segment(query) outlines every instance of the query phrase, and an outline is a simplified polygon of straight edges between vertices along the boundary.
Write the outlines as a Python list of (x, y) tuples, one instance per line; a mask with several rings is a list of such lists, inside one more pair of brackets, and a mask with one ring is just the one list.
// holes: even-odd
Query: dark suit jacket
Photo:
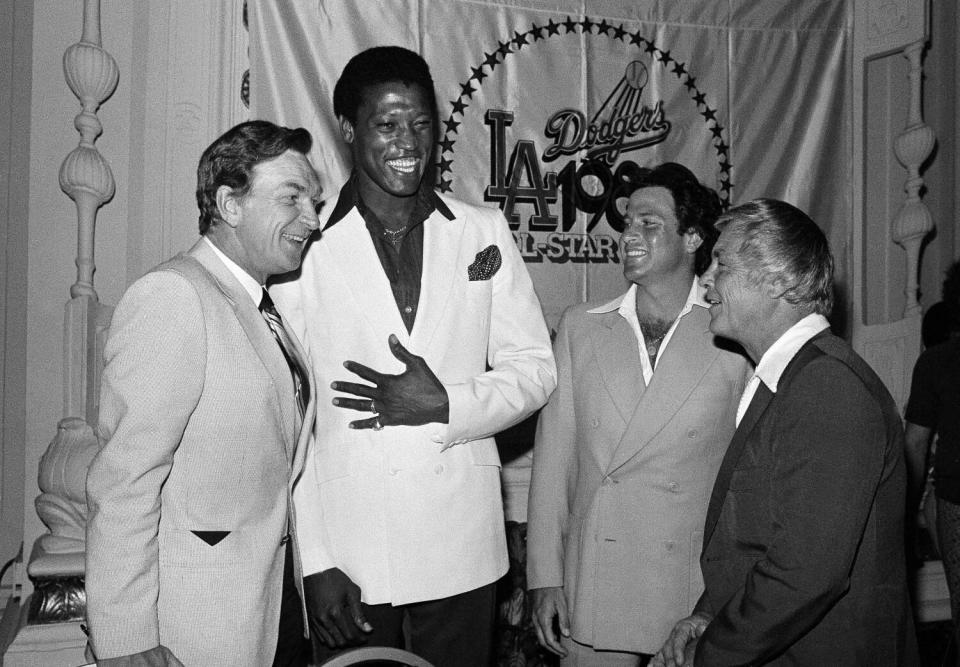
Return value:
[(706, 589), (696, 608), (715, 616), (698, 643), (695, 665), (817, 665), (868, 666), (916, 664), (916, 645), (906, 585), (903, 545), (904, 488), (903, 431), (895, 404), (879, 378), (845, 342), (825, 331), (806, 343), (784, 371), (775, 396), (762, 383), (734, 436), (718, 475), (707, 514), (702, 565)]

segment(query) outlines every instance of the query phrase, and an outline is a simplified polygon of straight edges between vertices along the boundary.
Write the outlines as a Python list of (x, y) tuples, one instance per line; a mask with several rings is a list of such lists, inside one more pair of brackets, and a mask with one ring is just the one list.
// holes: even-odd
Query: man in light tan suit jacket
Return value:
[(98, 430), (102, 448), (89, 469), (86, 587), (91, 648), (102, 667), (307, 665), (310, 649), (305, 640), (298, 559), (292, 544), (292, 488), (298, 477), (314, 415), (309, 368), (296, 338), (288, 334), (262, 287), (269, 276), (299, 267), (305, 241), (317, 227), (318, 178), (305, 155), (312, 145), (309, 133), (257, 120), (234, 127), (208, 147), (199, 163), (197, 192), (202, 237), (191, 250), (154, 269), (130, 287), (116, 308), (106, 345)]
[(734, 429), (735, 411), (749, 367), (741, 353), (721, 349), (708, 329), (709, 314), (694, 272), (706, 268), (717, 233), (712, 225), (721, 211), (716, 195), (682, 165), (668, 163), (642, 173), (629, 200), (620, 247), (625, 276), (632, 284), (625, 295), (601, 306), (587, 304), (569, 308), (561, 320), (554, 348), (558, 367), (558, 387), (540, 417), (536, 439), (528, 513), (527, 573), (535, 627), (540, 643), (570, 665), (642, 665), (662, 644), (677, 619), (684, 617), (703, 589), (699, 566), (704, 517), (715, 476)]

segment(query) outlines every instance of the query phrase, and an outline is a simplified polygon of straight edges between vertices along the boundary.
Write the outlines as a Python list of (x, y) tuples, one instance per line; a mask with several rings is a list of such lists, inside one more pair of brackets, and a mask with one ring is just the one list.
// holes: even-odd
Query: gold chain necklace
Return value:
[(385, 235), (391, 243), (396, 244), (408, 230), (409, 225), (405, 225), (398, 229), (394, 230), (388, 229), (385, 226), (383, 229), (384, 236)]

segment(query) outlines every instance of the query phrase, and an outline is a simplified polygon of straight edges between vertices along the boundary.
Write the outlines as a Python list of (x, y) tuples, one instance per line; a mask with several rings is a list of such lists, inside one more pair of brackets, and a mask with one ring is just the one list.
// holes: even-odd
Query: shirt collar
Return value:
[(803, 345), (816, 335), (829, 327), (829, 323), (823, 315), (813, 313), (806, 316), (793, 325), (777, 339), (763, 355), (757, 365), (755, 373), (774, 394), (780, 379), (787, 366)]
[[(593, 314), (602, 314), (617, 311), (623, 315), (625, 311), (636, 311), (636, 284), (632, 284), (626, 293), (603, 305), (593, 308), (586, 312)], [(708, 308), (709, 306), (704, 297), (706, 290), (699, 284), (699, 280), (694, 276), (686, 301), (677, 318), (679, 319), (691, 311), (693, 306)]]
[[(355, 206), (362, 214), (365, 208), (356, 184), (357, 178), (356, 171), (353, 171), (349, 179), (340, 191), (337, 202), (323, 229), (328, 229), (345, 217)], [(426, 178), (421, 183), (417, 196), (427, 207), (428, 214), (435, 210), (440, 212), (447, 220), (454, 220), (455, 216), (446, 204), (428, 183)]]
[(203, 238), (232, 274), (240, 283), (258, 308), (261, 301), (264, 288), (251, 276), (225, 254), (205, 235)]

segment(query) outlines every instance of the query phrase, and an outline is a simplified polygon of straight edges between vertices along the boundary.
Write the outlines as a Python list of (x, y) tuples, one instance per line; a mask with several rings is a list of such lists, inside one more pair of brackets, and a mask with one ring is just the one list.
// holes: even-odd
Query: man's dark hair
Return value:
[(700, 236), (702, 242), (695, 255), (695, 274), (700, 275), (709, 267), (713, 245), (720, 234), (714, 225), (722, 210), (721, 201), (714, 190), (702, 184), (692, 172), (683, 165), (671, 161), (652, 168), (644, 168), (631, 180), (636, 189), (648, 187), (663, 187), (670, 192), (674, 201), (675, 211), (678, 222), (678, 231), (681, 236), (692, 230)]
[(436, 118), (437, 112), (434, 84), (428, 65), (419, 54), (399, 46), (380, 46), (368, 49), (356, 55), (348, 62), (335, 86), (333, 94), (333, 109), (336, 117), (344, 117), (352, 124), (356, 125), (359, 106), (363, 100), (364, 92), (369, 88), (383, 83), (400, 82), (408, 86), (416, 84), (421, 88), (426, 96), (432, 115)]
[(307, 155), (312, 145), (312, 137), (305, 128), (292, 129), (261, 120), (255, 120), (238, 124), (219, 137), (205, 149), (198, 164), (196, 197), (199, 210), (199, 231), (202, 236), (221, 220), (216, 201), (217, 189), (223, 185), (230, 186), (241, 199), (249, 192), (254, 167), (260, 163), (279, 156), (290, 149)]

